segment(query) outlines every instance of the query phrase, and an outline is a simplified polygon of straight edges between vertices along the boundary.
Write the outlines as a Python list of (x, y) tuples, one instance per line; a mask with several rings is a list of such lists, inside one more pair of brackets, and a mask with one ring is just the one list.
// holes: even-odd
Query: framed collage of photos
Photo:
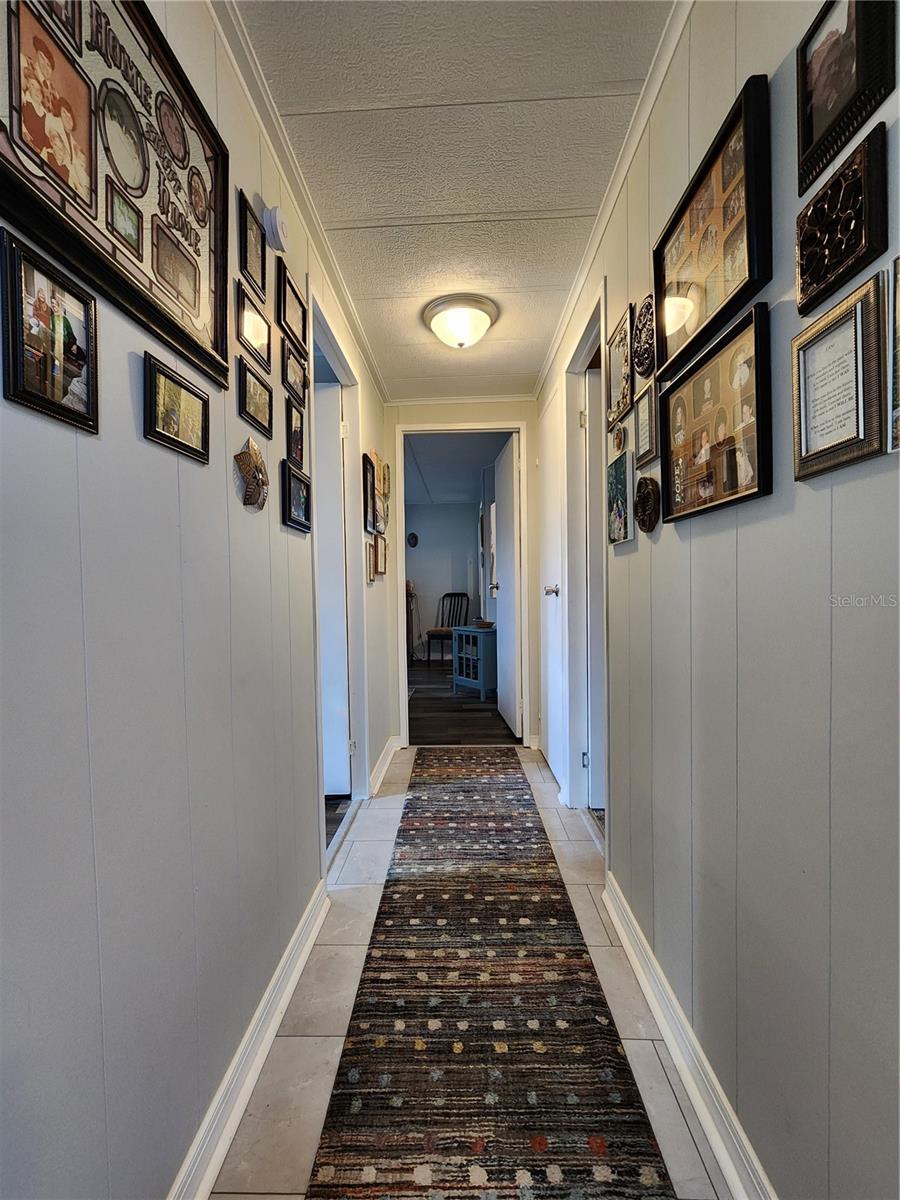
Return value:
[(0, 13), (0, 61), (7, 65), (0, 88), (0, 215), (27, 230), (43, 248), (62, 259), (109, 300), (223, 387), (227, 385), (227, 249), (228, 151), (144, 2), (39, 3), (17, 0)]
[(659, 431), (661, 447), (661, 484), (663, 520), (669, 522), (772, 493), (771, 403), (768, 307), (757, 303), (672, 382), (661, 388), (659, 399)]
[(768, 81), (763, 75), (750, 76), (653, 249), (653, 261), (657, 376), (670, 379), (740, 312), (772, 275), (771, 182)]
[(204, 463), (209, 463), (209, 397), (169, 367), (147, 352), (145, 356), (144, 437)]

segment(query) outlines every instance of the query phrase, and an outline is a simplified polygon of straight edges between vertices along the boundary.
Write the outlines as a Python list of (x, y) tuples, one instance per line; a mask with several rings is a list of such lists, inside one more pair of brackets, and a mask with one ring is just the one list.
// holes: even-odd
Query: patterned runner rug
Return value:
[(419, 748), (391, 865), (372, 936), (312, 1176), (307, 1200), (473, 1200), (578, 1200), (674, 1197), (673, 1191), (620, 1040), (515, 749)]

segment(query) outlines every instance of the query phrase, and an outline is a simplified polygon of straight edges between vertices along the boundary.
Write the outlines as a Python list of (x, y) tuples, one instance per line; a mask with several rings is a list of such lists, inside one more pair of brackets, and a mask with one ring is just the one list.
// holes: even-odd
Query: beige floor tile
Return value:
[(370, 798), (367, 804), (368, 809), (372, 810), (377, 809), (396, 809), (401, 810), (404, 808), (406, 797), (405, 791), (396, 792), (380, 793)]
[(691, 1103), (668, 1048), (663, 1041), (655, 1041), (655, 1046), (664, 1070), (690, 1130), (716, 1194), (717, 1200), (733, 1200), (732, 1194), (714, 1154), (694, 1108)]
[(568, 837), (561, 819), (559, 812), (548, 808), (539, 807), (538, 811), (548, 837), (551, 842), (558, 841), (567, 841)]
[(349, 854), (352, 841), (349, 837), (345, 837), (330, 862), (327, 869), (327, 882), (330, 883), (337, 879)]
[(390, 808), (362, 810), (357, 814), (350, 828), (349, 835), (354, 841), (378, 841), (395, 839), (402, 814), (402, 809)]
[(610, 940), (587, 886), (570, 884), (566, 887), (582, 933), (587, 946), (610, 946)]
[(331, 906), (317, 938), (317, 945), (368, 945), (382, 892), (381, 885), (341, 886), (337, 885), (328, 889)]
[(605, 880), (605, 860), (593, 842), (568, 841), (551, 843), (564, 881), (568, 884), (602, 884)]
[(530, 782), (532, 792), (535, 802), (538, 806), (543, 806), (561, 808), (558, 788), (539, 780)]
[(624, 1047), (677, 1197), (687, 1200), (716, 1200), (715, 1192), (691, 1133), (652, 1041), (622, 1039)]
[(588, 822), (589, 818), (585, 817), (583, 811), (560, 807), (560, 817), (569, 839), (575, 841), (594, 841)]
[(283, 1018), (278, 1034), (282, 1036), (338, 1036), (346, 1033), (366, 953), (366, 946), (315, 944), (311, 951)]
[(303, 1195), (307, 1188), (343, 1044), (343, 1037), (282, 1038), (276, 1037), (214, 1187), (221, 1193), (248, 1194)]
[(384, 882), (393, 852), (394, 841), (390, 840), (358, 842), (354, 841), (337, 880), (340, 885), (363, 884), (380, 884)]
[(591, 884), (589, 889), (605, 926), (613, 946), (621, 946), (621, 940), (608, 909), (603, 898), (604, 884), (597, 885)]
[(660, 1037), (659, 1030), (641, 990), (624, 950), (620, 947), (589, 946), (589, 951), (608, 1002), (620, 1036), (624, 1039), (651, 1039)]

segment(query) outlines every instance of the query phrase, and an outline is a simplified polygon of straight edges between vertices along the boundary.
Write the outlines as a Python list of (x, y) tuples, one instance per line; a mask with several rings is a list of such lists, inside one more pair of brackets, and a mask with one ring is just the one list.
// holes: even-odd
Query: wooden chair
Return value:
[(439, 641), (441, 662), (444, 658), (444, 644), (452, 639), (452, 627), (468, 624), (469, 598), (467, 593), (452, 592), (443, 594), (440, 602), (437, 625), (426, 632), (427, 644), (427, 664), (430, 669), (432, 659), (431, 646), (433, 641)]

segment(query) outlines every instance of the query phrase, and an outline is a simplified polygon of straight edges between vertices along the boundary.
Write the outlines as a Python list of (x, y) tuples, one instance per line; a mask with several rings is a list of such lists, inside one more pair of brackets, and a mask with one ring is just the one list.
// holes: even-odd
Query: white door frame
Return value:
[(400, 423), (396, 426), (395, 456), (396, 498), (396, 537), (397, 549), (395, 554), (399, 699), (401, 746), (409, 746), (408, 695), (408, 680), (406, 650), (406, 590), (405, 553), (406, 539), (405, 516), (404, 436), (411, 433), (472, 432), (507, 432), (518, 434), (519, 542), (519, 631), (519, 651), (522, 688), (522, 716), (523, 744), (527, 744), (531, 723), (531, 706), (529, 656), (528, 555), (527, 470), (527, 426), (523, 421), (468, 421)]

